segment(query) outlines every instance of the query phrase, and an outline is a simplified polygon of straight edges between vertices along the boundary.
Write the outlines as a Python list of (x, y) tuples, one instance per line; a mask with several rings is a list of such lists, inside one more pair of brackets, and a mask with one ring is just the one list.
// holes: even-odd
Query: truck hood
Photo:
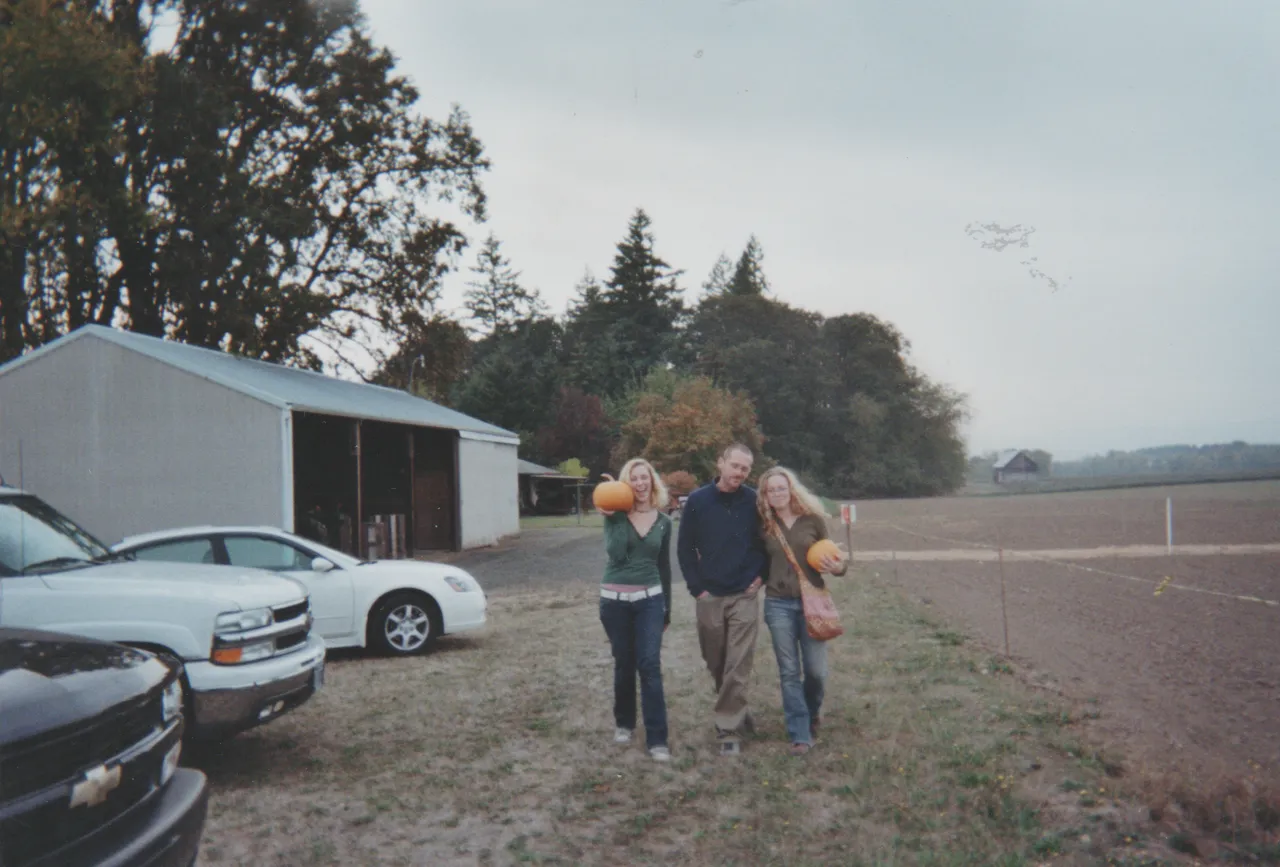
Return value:
[(51, 586), (56, 587), (64, 581), (82, 578), (95, 582), (114, 581), (113, 588), (125, 592), (219, 601), (244, 610), (282, 605), (298, 601), (307, 596), (307, 589), (299, 582), (265, 570), (215, 565), (120, 560), (93, 566), (41, 575)]
[(39, 734), (46, 734), (66, 726), (90, 722), (114, 706), (137, 699), (164, 683), (171, 669), (157, 658), (122, 646), (38, 630), (0, 629), (0, 748)]

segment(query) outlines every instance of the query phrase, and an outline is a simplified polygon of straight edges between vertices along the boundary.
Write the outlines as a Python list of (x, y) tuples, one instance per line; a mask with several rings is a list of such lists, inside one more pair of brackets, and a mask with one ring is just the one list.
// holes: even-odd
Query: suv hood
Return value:
[(120, 560), (82, 568), (40, 574), (52, 586), (80, 578), (95, 582), (108, 581), (119, 582), (119, 591), (132, 591), (149, 595), (220, 601), (245, 610), (255, 608), (276, 606), (298, 601), (307, 596), (307, 589), (299, 582), (265, 570), (215, 565)]
[(0, 628), (0, 748), (38, 734), (45, 734), (62, 727), (91, 720), (115, 705), (137, 699), (164, 683), (171, 670), (156, 657), (123, 646), (44, 631)]

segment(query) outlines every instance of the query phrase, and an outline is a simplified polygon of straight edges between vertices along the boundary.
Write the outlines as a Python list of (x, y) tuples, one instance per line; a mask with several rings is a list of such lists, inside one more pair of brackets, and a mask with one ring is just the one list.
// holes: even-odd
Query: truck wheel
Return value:
[(368, 642), (370, 646), (386, 654), (397, 656), (407, 656), (423, 652), (435, 639), (441, 630), (439, 611), (433, 600), (424, 594), (411, 592), (401, 592), (389, 596), (375, 606), (370, 616), (368, 627)]

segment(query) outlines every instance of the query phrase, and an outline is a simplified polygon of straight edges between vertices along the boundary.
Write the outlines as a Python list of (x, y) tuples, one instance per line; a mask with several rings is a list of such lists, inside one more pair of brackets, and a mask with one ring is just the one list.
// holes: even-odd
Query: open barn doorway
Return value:
[(413, 465), (414, 515), (411, 523), (413, 551), (459, 550), (459, 502), (457, 486), (457, 435), (455, 431), (442, 429), (420, 428), (415, 430), (413, 441)]
[(293, 412), (293, 435), (294, 528), (297, 534), (356, 556), (357, 531), (357, 448), (355, 420), (342, 417)]
[(457, 436), (455, 431), (308, 413), (293, 413), (295, 532), (355, 556), (374, 559), (412, 556), (417, 551), (458, 549)]

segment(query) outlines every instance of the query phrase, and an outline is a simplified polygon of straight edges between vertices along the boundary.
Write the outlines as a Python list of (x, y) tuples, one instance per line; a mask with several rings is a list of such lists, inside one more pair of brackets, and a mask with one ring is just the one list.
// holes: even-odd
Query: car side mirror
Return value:
[(331, 571), (336, 568), (334, 563), (323, 557), (317, 557), (312, 560), (311, 567), (313, 571), (323, 573)]

